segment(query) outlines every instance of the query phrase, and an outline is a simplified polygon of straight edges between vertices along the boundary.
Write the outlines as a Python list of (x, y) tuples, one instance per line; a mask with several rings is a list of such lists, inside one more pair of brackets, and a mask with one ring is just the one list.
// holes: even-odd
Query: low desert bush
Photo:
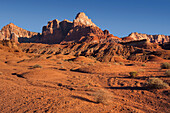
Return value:
[(166, 76), (170, 76), (170, 70), (166, 70), (165, 74)]
[(90, 66), (90, 65), (93, 66), (95, 64), (92, 63), (87, 64)]
[(68, 60), (69, 63), (73, 63), (73, 61), (72, 60)]
[(63, 66), (62, 66), (58, 69), (60, 70), (64, 70), (65, 72), (66, 68)]
[(169, 85), (161, 80), (162, 79), (156, 78), (149, 78), (148, 81), (147, 85), (149, 88), (158, 89), (168, 88), (169, 86)]
[(170, 69), (170, 63), (166, 62), (165, 62), (161, 64), (161, 69)]
[(119, 63), (114, 62), (113, 64), (115, 65), (119, 65)]
[(62, 62), (57, 62), (57, 64), (62, 64)]
[(41, 68), (43, 67), (37, 64), (31, 67), (34, 68)]
[(142, 66), (146, 66), (146, 64), (142, 64)]
[(109, 94), (110, 93), (105, 90), (98, 90), (94, 96), (95, 96), (95, 99), (97, 103), (101, 103), (106, 105), (110, 103), (111, 101), (111, 95)]
[(120, 65), (126, 65), (122, 62), (119, 62)]
[(68, 59), (63, 59), (63, 61), (68, 61)]
[(138, 76), (138, 72), (132, 71), (134, 72), (129, 72), (131, 78), (134, 78)]

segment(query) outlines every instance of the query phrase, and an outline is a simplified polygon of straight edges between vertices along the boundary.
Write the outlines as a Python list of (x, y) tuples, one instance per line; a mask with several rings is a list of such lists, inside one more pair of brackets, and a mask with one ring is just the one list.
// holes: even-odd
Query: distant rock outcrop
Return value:
[[(160, 35), (149, 35), (135, 32), (133, 34), (132, 32), (129, 36), (128, 35), (128, 39), (135, 40), (139, 40), (146, 39), (150, 41), (152, 43), (157, 43), (162, 44), (168, 42), (170, 42), (170, 36)], [(122, 38), (125, 39), (127, 38), (127, 37), (124, 37), (126, 38)]]
[[(135, 32), (130, 34), (129, 36), (122, 38), (117, 37), (112, 34), (110, 34), (108, 30), (102, 30), (93, 23), (85, 14), (86, 13), (81, 12), (77, 14), (77, 15), (73, 21), (74, 22), (67, 20), (66, 19), (60, 22), (60, 21), (56, 19), (48, 22), (48, 24), (42, 28), (42, 34), (28, 31), (17, 26), (12, 23), (9, 24), (3, 27), (0, 32), (0, 40), (9, 40), (19, 43), (17, 42), (24, 43), (30, 43), (28, 42), (37, 43), (55, 44), (74, 43), (79, 43), (83, 42), (88, 43), (105, 43), (110, 42), (114, 43), (121, 42), (125, 42), (138, 41), (136, 42), (132, 42), (134, 46), (134, 44), (138, 46), (139, 40), (141, 40), (146, 39), (148, 42), (160, 44), (164, 44), (168, 42), (170, 42), (170, 36), (160, 35), (151, 35), (143, 34)], [(130, 44), (132, 43), (128, 43), (126, 44)], [(144, 41), (139, 41), (142, 42)]]
[(19, 39), (20, 37), (22, 41), (22, 38), (33, 38), (31, 37), (36, 36), (39, 34), (35, 32), (28, 31), (17, 26), (12, 23), (11, 23), (7, 25), (2, 28), (0, 32), (0, 40), (9, 40), (14, 41), (18, 43), (20, 41)]
[(111, 34), (107, 30), (103, 31), (92, 22), (85, 14), (86, 13), (81, 12), (79, 13), (78, 13), (76, 17), (73, 21), (73, 22), (66, 20), (65, 20), (61, 22), (57, 20), (49, 21), (47, 26), (44, 26), (42, 32), (42, 36), (41, 41), (44, 43), (51, 43), (53, 44), (58, 43), (75, 42), (100, 42), (104, 41), (107, 42), (107, 40), (115, 41), (119, 41), (121, 39), (117, 37), (116, 37)]

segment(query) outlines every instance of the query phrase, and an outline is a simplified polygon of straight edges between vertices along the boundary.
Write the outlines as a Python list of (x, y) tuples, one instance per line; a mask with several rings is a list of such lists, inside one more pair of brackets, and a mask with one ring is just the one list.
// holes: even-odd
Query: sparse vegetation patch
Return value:
[(122, 62), (119, 62), (120, 65), (126, 65)]
[(166, 62), (165, 62), (161, 64), (161, 69), (170, 69), (170, 63)]
[(138, 76), (138, 72), (134, 71), (133, 72), (129, 72), (131, 78), (134, 78)]
[(146, 66), (146, 64), (142, 64), (142, 66)]
[(43, 67), (38, 64), (35, 65), (31, 67), (34, 68), (41, 68)]
[(156, 78), (150, 78), (149, 77), (148, 82), (147, 84), (149, 88), (158, 89), (168, 88), (169, 86), (169, 85), (161, 80), (162, 79)]
[(101, 103), (106, 105), (110, 103), (111, 101), (111, 95), (109, 94), (110, 93), (105, 90), (100, 90), (98, 91), (97, 91), (95, 95), (95, 99), (97, 103)]
[(170, 70), (166, 70), (165, 74), (166, 76), (170, 76)]

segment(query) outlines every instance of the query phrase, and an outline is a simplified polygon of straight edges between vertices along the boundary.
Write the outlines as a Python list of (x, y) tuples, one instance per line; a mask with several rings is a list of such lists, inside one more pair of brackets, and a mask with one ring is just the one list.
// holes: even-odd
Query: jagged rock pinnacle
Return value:
[(94, 26), (92, 27), (97, 26), (91, 21), (92, 20), (87, 17), (89, 16), (86, 16), (84, 12), (79, 12), (81, 13), (78, 13), (74, 21), (73, 20), (74, 26), (80, 26), (84, 25), (87, 26)]

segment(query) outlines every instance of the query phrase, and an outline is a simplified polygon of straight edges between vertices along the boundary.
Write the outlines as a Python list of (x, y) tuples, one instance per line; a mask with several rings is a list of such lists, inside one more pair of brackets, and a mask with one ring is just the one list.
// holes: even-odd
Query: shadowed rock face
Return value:
[(20, 41), (17, 39), (22, 38), (30, 38), (39, 34), (35, 32), (31, 32), (21, 28), (17, 26), (12, 23), (11, 23), (7, 25), (2, 28), (0, 32), (0, 40), (11, 40), (16, 42)]
[[(135, 40), (139, 40), (146, 39), (150, 41), (152, 43), (157, 43), (162, 44), (170, 41), (170, 36), (160, 35), (149, 35), (135, 32), (133, 33), (132, 33), (128, 36), (129, 38), (127, 39)], [(124, 37), (126, 38), (122, 38), (126, 40), (127, 37)]]
[(54, 43), (60, 43), (65, 37), (69, 31), (72, 27), (73, 26), (73, 22), (71, 22), (67, 20), (65, 20), (61, 22), (56, 19), (52, 21), (50, 21), (49, 20), (48, 25), (43, 27), (42, 34), (41, 42), (46, 43), (51, 43), (49, 44)]

